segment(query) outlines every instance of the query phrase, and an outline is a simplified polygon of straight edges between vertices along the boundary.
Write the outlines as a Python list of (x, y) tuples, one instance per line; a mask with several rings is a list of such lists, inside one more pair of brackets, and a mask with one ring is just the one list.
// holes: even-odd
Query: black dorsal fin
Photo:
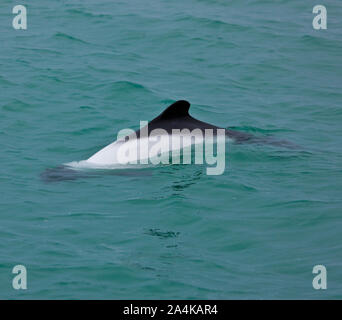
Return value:
[(159, 119), (167, 119), (171, 118), (180, 117), (189, 116), (189, 114), (188, 112), (190, 107), (190, 103), (188, 101), (182, 100), (180, 100), (172, 104), (160, 114)]

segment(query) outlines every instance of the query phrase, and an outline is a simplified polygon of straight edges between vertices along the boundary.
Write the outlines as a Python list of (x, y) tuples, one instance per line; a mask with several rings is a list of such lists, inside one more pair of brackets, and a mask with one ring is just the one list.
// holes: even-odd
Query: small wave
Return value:
[(56, 39), (60, 39), (76, 42), (85, 44), (89, 44), (89, 43), (81, 39), (67, 34), (62, 32), (58, 32), (52, 36)]
[(102, 18), (111, 19), (113, 18), (112, 15), (108, 14), (100, 13), (93, 13), (86, 11), (85, 11), (78, 9), (69, 9), (65, 11), (73, 15), (78, 15), (83, 17), (92, 18)]
[(15, 99), (10, 102), (2, 106), (2, 110), (6, 111), (17, 112), (31, 111), (32, 105), (24, 102), (20, 100), (16, 99)]
[(192, 15), (187, 15), (175, 20), (180, 22), (185, 21), (193, 21), (199, 24), (201, 24), (202, 27), (205, 26), (212, 28), (216, 30), (220, 28), (223, 28), (229, 30), (229, 32), (236, 31), (247, 31), (251, 29), (250, 27), (239, 24), (230, 23), (222, 20), (208, 18), (191, 16)]
[(250, 126), (230, 126), (232, 127), (228, 127), (228, 129), (236, 130), (251, 133), (259, 133), (268, 135), (281, 132), (293, 132), (296, 130), (286, 129), (280, 129), (276, 128), (272, 129), (264, 129), (256, 127)]
[(338, 42), (340, 41), (325, 38), (317, 36), (309, 35), (305, 35), (300, 38), (300, 39), (302, 43), (306, 45), (310, 45), (319, 49), (323, 48), (328, 49), (326, 48), (341, 49), (342, 45)]
[(142, 85), (138, 83), (127, 81), (118, 81), (114, 83), (115, 88), (116, 87), (123, 88), (142, 89), (146, 90), (146, 88)]
[(7, 85), (5, 86), (15, 85), (14, 83), (6, 79), (0, 75), (0, 84), (3, 86)]
[(298, 200), (284, 201), (274, 202), (270, 204), (264, 205), (264, 207), (273, 208), (279, 207), (284, 208), (295, 208), (297, 209), (301, 207), (305, 208), (312, 207), (316, 207), (321, 204), (329, 204), (329, 202), (327, 201), (320, 200), (304, 199), (300, 199)]
[(105, 97), (108, 99), (113, 99), (115, 96), (116, 100), (119, 96), (129, 96), (131, 100), (133, 95), (134, 96), (140, 97), (145, 94), (149, 94), (148, 95), (152, 94), (152, 91), (144, 86), (138, 83), (127, 81), (115, 81), (117, 82), (108, 83), (104, 83), (95, 87), (96, 90), (99, 90), (103, 92)]
[(51, 49), (45, 48), (32, 48), (18, 47), (16, 48), (23, 51), (32, 52), (37, 54), (41, 54), (43, 55), (48, 54), (57, 55), (61, 55), (63, 54), (59, 51)]

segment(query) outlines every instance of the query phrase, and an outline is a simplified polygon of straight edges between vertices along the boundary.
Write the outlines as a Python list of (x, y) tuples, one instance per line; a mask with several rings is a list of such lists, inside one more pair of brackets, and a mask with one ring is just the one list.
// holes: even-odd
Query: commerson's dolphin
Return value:
[[(175, 131), (187, 131), (192, 132), (189, 140), (183, 140), (182, 147), (186, 147), (194, 143), (194, 137), (200, 136), (204, 137), (207, 131), (211, 131), (214, 136), (220, 134), (236, 143), (260, 143), (279, 146), (284, 146), (290, 149), (298, 147), (286, 141), (277, 141), (267, 138), (260, 138), (248, 133), (238, 131), (219, 127), (193, 118), (189, 113), (190, 103), (184, 100), (179, 100), (168, 107), (158, 116), (136, 131), (132, 130), (97, 152), (86, 160), (76, 162), (72, 162), (56, 168), (48, 169), (42, 174), (42, 178), (47, 181), (55, 180), (72, 180), (85, 175), (79, 172), (75, 174), (72, 168), (123, 168), (122, 164), (119, 160), (120, 151), (124, 151), (137, 149), (136, 152), (131, 153), (128, 163), (136, 163), (140, 160), (139, 164), (148, 164), (144, 160), (158, 155), (163, 147), (159, 143), (159, 148), (154, 148), (153, 143), (151, 144), (153, 133), (159, 130), (159, 135), (168, 138), (164, 141), (170, 152), (174, 147), (173, 142), (170, 144), (169, 138), (175, 136)], [(195, 138), (197, 142), (203, 142), (203, 140)]]
[[(221, 128), (211, 124), (193, 118), (189, 113), (190, 103), (184, 100), (179, 100), (168, 107), (158, 116), (152, 120), (144, 127), (126, 136), (126, 139), (119, 139), (97, 152), (83, 163), (85, 165), (109, 165), (119, 163), (118, 156), (119, 149), (123, 146), (129, 148), (126, 145), (130, 143), (132, 147), (137, 147), (137, 153), (130, 158), (131, 162), (138, 159), (141, 160), (156, 156), (159, 151), (156, 147), (154, 151), (151, 137), (153, 133), (159, 130), (159, 135), (163, 135), (172, 136), (176, 136), (177, 131), (183, 133), (183, 142), (182, 147), (188, 146), (194, 143), (195, 140), (200, 143), (204, 140), (192, 138), (200, 136), (203, 138), (209, 129), (215, 137), (218, 133), (222, 133), (229, 138), (239, 143), (252, 139), (253, 135), (228, 129)], [(144, 144), (148, 144), (146, 153), (144, 158), (140, 149), (142, 149)], [(174, 148), (171, 141), (165, 140), (170, 150)], [(191, 135), (186, 138), (184, 136), (185, 131), (190, 132)], [(139, 144), (136, 146), (137, 140)]]

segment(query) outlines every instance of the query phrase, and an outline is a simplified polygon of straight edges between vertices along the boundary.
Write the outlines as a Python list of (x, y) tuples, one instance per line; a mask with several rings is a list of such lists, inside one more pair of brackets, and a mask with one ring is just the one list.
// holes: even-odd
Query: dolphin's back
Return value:
[[(204, 129), (210, 129), (214, 130), (213, 134), (215, 135), (217, 133), (217, 129), (224, 129), (227, 136), (234, 139), (235, 141), (240, 142), (248, 140), (254, 137), (250, 134), (249, 134), (219, 127), (199, 120), (194, 118), (189, 114), (190, 104), (188, 101), (183, 100), (179, 100), (168, 107), (158, 116), (152, 120), (148, 124), (148, 135), (155, 129), (162, 129), (166, 130), (168, 134), (172, 134), (172, 129), (188, 129), (191, 131), (195, 129), (200, 129), (204, 135)], [(140, 136), (140, 130), (137, 130), (136, 132), (138, 139)]]

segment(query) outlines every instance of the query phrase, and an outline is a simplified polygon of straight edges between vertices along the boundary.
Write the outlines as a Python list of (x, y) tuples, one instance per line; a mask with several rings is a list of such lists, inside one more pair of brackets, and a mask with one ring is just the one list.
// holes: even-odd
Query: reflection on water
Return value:
[(150, 229), (145, 233), (149, 235), (158, 237), (162, 239), (170, 238), (174, 238), (179, 236), (180, 232), (166, 231), (160, 231), (160, 229)]
[(198, 169), (194, 172), (189, 172), (181, 177), (181, 178), (173, 182), (171, 187), (176, 193), (184, 190), (192, 185), (196, 184), (199, 181), (203, 174), (203, 169), (201, 168), (202, 169)]

